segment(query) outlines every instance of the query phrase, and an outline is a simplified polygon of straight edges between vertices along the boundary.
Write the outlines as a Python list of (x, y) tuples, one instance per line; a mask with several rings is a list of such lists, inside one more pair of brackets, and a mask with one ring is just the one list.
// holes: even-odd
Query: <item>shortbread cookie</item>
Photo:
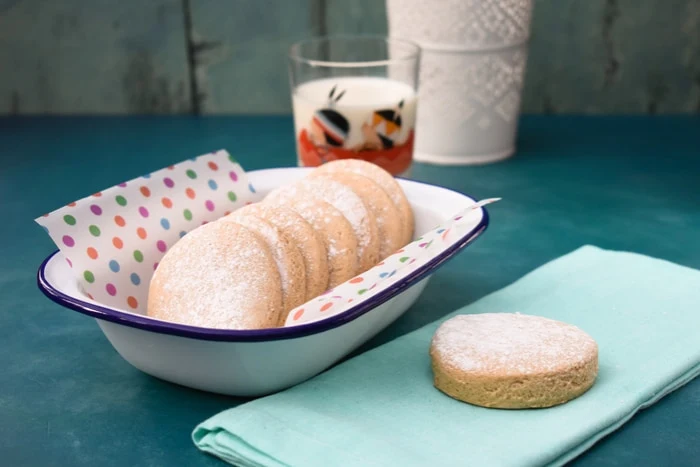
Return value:
[(374, 266), (379, 260), (379, 242), (377, 225), (374, 216), (359, 196), (349, 188), (337, 182), (327, 179), (320, 179), (304, 178), (298, 182), (280, 187), (268, 195), (272, 199), (282, 196), (301, 197), (308, 199), (319, 199), (325, 201), (341, 212), (351, 225), (358, 242), (357, 254), (358, 260), (358, 269), (354, 274), (359, 274)]
[(263, 219), (273, 224), (297, 246), (304, 260), (306, 283), (305, 302), (323, 293), (328, 288), (329, 280), (329, 272), (326, 247), (323, 239), (304, 218), (289, 208), (272, 206), (261, 203), (256, 203), (242, 207), (233, 214), (250, 214)]
[(293, 210), (307, 221), (320, 236), (323, 240), (327, 251), (327, 261), (329, 276), (328, 289), (332, 288), (354, 276), (357, 269), (357, 239), (350, 224), (340, 211), (324, 201), (295, 194), (287, 193), (271, 192), (262, 203), (274, 206), (283, 206)]
[(218, 221), (223, 222), (234, 222), (239, 224), (263, 238), (271, 252), (280, 274), (282, 291), (282, 312), (280, 317), (282, 325), (289, 311), (305, 302), (306, 278), (303, 258), (297, 246), (293, 244), (291, 240), (275, 226), (271, 223), (261, 218), (238, 210)]
[(575, 326), (541, 317), (517, 314), (492, 313), (488, 314), (459, 315), (444, 322), (434, 334), (430, 349), (435, 387), (453, 398), (479, 406), (509, 409), (547, 407), (564, 403), (581, 395), (594, 384), (598, 370), (598, 347), (593, 338)]
[(353, 172), (371, 179), (381, 187), (389, 196), (399, 211), (402, 221), (403, 233), (402, 246), (407, 244), (412, 240), (414, 231), (414, 217), (412, 209), (401, 187), (394, 177), (387, 171), (375, 164), (359, 159), (342, 159), (328, 162), (314, 169), (314, 171), (321, 172)]
[(213, 222), (198, 227), (174, 244), (161, 260), (150, 282), (147, 310), (148, 316), (170, 322), (202, 327), (225, 329), (257, 329), (273, 327), (279, 325), (282, 305), (281, 279), (274, 259), (264, 240), (249, 230), (233, 222)]
[(376, 220), (380, 245), (379, 250), (379, 260), (381, 261), (404, 246), (404, 230), (398, 209), (387, 194), (380, 186), (370, 179), (361, 175), (351, 172), (321, 172), (313, 171), (309, 176), (313, 178), (329, 178), (346, 186), (356, 193), (363, 201), (374, 216)]

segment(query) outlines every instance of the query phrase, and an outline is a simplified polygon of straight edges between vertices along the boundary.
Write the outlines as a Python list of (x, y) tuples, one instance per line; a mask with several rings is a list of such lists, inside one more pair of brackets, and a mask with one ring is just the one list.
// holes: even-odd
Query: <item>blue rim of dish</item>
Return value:
[(407, 275), (404, 279), (367, 300), (356, 305), (343, 312), (323, 320), (295, 326), (254, 330), (232, 330), (205, 328), (165, 322), (92, 303), (86, 302), (57, 290), (46, 278), (45, 271), (48, 264), (60, 251), (56, 251), (47, 257), (40, 266), (37, 276), (38, 287), (49, 299), (60, 305), (94, 318), (151, 332), (211, 341), (240, 342), (254, 342), (293, 339), (319, 333), (338, 327), (359, 317), (396, 296), (434, 272), (483, 233), (489, 225), (489, 217), (486, 209), (481, 207), (483, 215), (479, 223), (455, 243), (420, 268)]

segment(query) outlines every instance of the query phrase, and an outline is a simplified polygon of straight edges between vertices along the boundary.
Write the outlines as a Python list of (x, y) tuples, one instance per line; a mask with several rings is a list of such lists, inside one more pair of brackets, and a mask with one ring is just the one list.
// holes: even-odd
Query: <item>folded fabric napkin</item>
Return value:
[[(626, 422), (633, 414), (694, 378), (700, 371), (700, 312), (700, 271), (636, 254), (606, 251), (587, 245), (526, 275), (515, 283), (429, 325), (343, 363), (312, 380), (275, 395), (262, 398), (221, 413), (198, 425), (192, 435), (197, 447), (234, 464), (246, 466), (360, 466), (466, 465), (561, 465), (585, 451), (597, 441)], [(432, 335), (441, 322), (457, 313), (514, 312), (544, 316), (574, 324), (592, 335), (599, 343), (599, 373), (597, 382), (586, 394), (564, 405), (538, 410), (503, 410), (482, 408), (453, 400), (433, 388), (428, 349)]]

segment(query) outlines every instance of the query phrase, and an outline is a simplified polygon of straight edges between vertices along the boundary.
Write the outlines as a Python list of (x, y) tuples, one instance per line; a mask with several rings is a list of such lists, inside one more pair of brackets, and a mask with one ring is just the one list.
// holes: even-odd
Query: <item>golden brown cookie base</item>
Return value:
[(480, 375), (468, 374), (445, 365), (431, 353), (435, 387), (452, 398), (475, 405), (491, 408), (513, 409), (549, 407), (565, 403), (580, 396), (592, 387), (596, 379), (598, 368), (597, 353), (595, 359), (589, 360), (582, 365), (574, 366), (555, 372), (530, 375), (502, 376), (484, 374)]

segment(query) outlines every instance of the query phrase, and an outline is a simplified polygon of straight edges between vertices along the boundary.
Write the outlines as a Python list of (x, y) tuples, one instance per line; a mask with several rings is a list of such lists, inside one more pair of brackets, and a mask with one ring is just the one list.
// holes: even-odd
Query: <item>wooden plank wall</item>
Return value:
[[(327, 33), (386, 33), (386, 16), (383, 0), (60, 0), (0, 0), (0, 114), (277, 114), (290, 112), (285, 50), (296, 39)], [(536, 0), (522, 111), (532, 113), (700, 113), (700, 0)]]

